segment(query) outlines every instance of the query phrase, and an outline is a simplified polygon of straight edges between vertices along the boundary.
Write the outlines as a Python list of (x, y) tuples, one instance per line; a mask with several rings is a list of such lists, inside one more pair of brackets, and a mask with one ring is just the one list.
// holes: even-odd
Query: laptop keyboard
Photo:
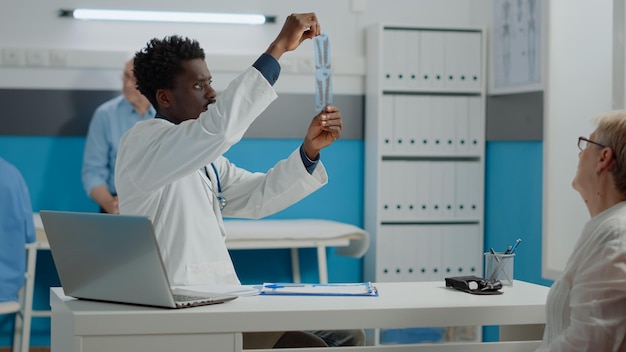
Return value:
[(186, 292), (175, 292), (178, 291), (186, 291), (182, 290), (175, 289), (172, 293), (175, 303), (177, 307), (186, 307), (206, 305), (220, 303), (232, 300), (238, 297), (236, 295), (224, 294), (213, 293), (207, 292), (200, 292), (196, 293), (192, 291)]
[(180, 302), (199, 301), (210, 301), (210, 298), (208, 297), (194, 296), (178, 294), (174, 294), (173, 297), (176, 302)]

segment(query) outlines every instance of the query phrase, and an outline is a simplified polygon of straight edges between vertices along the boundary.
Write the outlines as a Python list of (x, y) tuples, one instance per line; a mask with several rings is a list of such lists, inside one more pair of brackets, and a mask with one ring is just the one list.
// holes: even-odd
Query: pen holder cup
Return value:
[(485, 273), (484, 278), (488, 280), (500, 280), (503, 286), (513, 286), (514, 262), (515, 254), (493, 253), (487, 252), (484, 253), (485, 261)]

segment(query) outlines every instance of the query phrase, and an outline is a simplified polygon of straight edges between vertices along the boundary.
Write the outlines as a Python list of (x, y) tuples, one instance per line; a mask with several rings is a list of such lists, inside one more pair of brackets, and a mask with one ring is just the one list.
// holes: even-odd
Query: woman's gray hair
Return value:
[(626, 195), (626, 110), (616, 110), (599, 114), (593, 119), (597, 122), (596, 137), (598, 142), (611, 148), (614, 154), (614, 163), (610, 170), (614, 177), (615, 186), (621, 194)]

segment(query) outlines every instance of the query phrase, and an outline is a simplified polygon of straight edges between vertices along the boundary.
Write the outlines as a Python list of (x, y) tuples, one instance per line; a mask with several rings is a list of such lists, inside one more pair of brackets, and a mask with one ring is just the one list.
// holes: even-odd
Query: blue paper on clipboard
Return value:
[(378, 296), (378, 291), (375, 286), (373, 286), (371, 282), (363, 282), (361, 283), (341, 283), (319, 284), (282, 283), (264, 283), (261, 288), (260, 293), (262, 295), (300, 295), (323, 296)]
[(316, 112), (321, 112), (327, 105), (332, 104), (332, 97), (333, 93), (332, 88), (332, 70), (329, 38), (326, 33), (322, 33), (314, 38), (315, 62), (315, 78), (316, 82), (315, 97), (315, 106)]

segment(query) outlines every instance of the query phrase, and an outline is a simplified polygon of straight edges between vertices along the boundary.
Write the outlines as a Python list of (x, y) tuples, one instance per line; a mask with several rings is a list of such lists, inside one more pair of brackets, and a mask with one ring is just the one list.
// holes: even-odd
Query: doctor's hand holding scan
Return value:
[(312, 160), (317, 158), (321, 149), (327, 147), (341, 136), (342, 128), (342, 119), (341, 114), (338, 108), (328, 104), (324, 110), (314, 117), (309, 127), (303, 144), (303, 148), (308, 158)]
[[(308, 129), (303, 145), (303, 149), (306, 155), (311, 160), (318, 159), (320, 150), (330, 145), (341, 136), (342, 126), (342, 121), (341, 114), (338, 107), (328, 105), (319, 114), (314, 117)], [(282, 29), (278, 36), (272, 43), (266, 52), (278, 60), (284, 52), (295, 50), (305, 39), (311, 39), (321, 34), (321, 29), (314, 12), (304, 14), (292, 14), (288, 16)]]
[[(293, 205), (328, 183), (328, 176), (319, 151), (340, 137), (342, 128), (341, 115), (337, 107), (327, 106), (312, 119), (302, 143), (266, 172), (251, 172), (235, 165), (223, 154), (240, 141), (251, 124), (278, 96), (273, 87), (280, 74), (279, 58), (286, 52), (296, 49), (304, 41), (320, 34), (320, 26), (314, 13), (288, 15), (278, 35), (252, 65), (237, 77), (218, 95), (212, 84), (213, 77), (207, 66), (205, 53), (198, 41), (176, 35), (152, 39), (135, 54), (133, 67), (137, 88), (151, 103), (156, 111), (155, 118), (137, 122), (120, 140), (115, 171), (115, 181), (121, 214), (146, 216), (151, 219), (170, 285), (175, 286), (208, 285), (240, 285), (239, 280), (224, 240), (227, 235), (222, 217), (254, 219), (266, 217)], [(363, 330), (243, 333), (244, 349), (290, 347), (351, 346), (364, 344), (365, 339)]]
[(296, 49), (304, 40), (313, 38), (321, 33), (321, 29), (316, 17), (315, 13), (306, 13), (304, 14), (292, 14), (287, 17), (282, 29), (275, 40), (270, 45), (266, 52), (278, 60), (285, 52), (292, 51)]

